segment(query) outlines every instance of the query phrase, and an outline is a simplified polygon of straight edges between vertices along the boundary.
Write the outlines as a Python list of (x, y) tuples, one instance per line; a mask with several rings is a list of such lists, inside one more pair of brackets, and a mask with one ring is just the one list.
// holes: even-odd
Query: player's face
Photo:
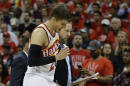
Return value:
[(57, 20), (55, 23), (55, 31), (58, 32), (62, 29), (65, 28), (66, 28), (66, 24), (69, 22), (66, 20)]
[(59, 33), (60, 38), (66, 41), (69, 37), (71, 33), (72, 29), (72, 24), (66, 24), (66, 27), (61, 29)]

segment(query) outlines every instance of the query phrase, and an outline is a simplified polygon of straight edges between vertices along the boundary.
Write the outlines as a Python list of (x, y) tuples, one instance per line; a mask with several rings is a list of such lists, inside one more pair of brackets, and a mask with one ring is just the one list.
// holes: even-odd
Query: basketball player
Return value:
[(59, 37), (57, 33), (58, 31), (59, 33), (60, 29), (65, 28), (67, 23), (69, 22), (70, 18), (69, 10), (67, 8), (64, 4), (58, 4), (53, 8), (52, 12), (49, 17), (49, 20), (43, 24), (41, 24), (37, 27), (36, 28), (32, 33), (31, 39), (30, 41), (29, 58), (29, 66), (25, 75), (24, 79), (23, 86), (56, 86), (56, 85), (53, 81), (55, 69), (55, 63), (56, 61), (64, 59), (69, 53), (69, 49), (68, 47), (64, 48), (58, 53), (59, 41)]

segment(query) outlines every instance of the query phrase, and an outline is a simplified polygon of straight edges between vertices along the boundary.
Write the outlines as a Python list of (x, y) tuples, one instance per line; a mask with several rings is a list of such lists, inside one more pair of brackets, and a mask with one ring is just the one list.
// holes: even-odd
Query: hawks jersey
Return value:
[[(53, 56), (57, 54), (58, 53), (59, 41), (59, 37), (58, 32), (57, 34), (56, 32), (54, 36), (49, 30), (45, 24), (41, 24), (37, 27), (36, 28), (36, 29), (41, 28), (39, 29), (43, 29), (43, 31), (45, 31), (48, 37), (48, 45), (46, 47), (42, 48), (41, 53), (41, 58), (46, 58), (48, 56)], [(55, 61), (54, 63), (52, 63), (45, 65), (32, 67), (28, 67), (27, 73), (43, 73), (49, 75), (54, 75), (56, 65)]]

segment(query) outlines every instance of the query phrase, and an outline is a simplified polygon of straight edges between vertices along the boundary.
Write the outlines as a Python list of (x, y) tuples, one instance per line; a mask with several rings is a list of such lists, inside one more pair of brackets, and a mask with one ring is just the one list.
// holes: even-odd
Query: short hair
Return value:
[(93, 3), (92, 7), (93, 6), (98, 6), (96, 7), (100, 8), (100, 5), (97, 3)]
[(28, 17), (30, 17), (33, 15), (28, 11), (23, 12), (26, 13), (30, 16)]
[(75, 5), (79, 5), (77, 4), (81, 5), (83, 8), (83, 3), (81, 2), (80, 2)]
[(111, 20), (111, 22), (114, 21), (118, 22), (121, 26), (121, 20), (117, 17), (113, 17)]
[(25, 36), (21, 37), (24, 39), (22, 39), (23, 47), (22, 47), (23, 49), (28, 42), (29, 44), (29, 37)]
[(94, 15), (96, 13), (100, 15), (101, 17), (102, 15), (103, 14), (99, 11), (95, 11), (97, 12), (94, 12)]
[(70, 13), (68, 9), (65, 4), (61, 3), (57, 4), (52, 10), (51, 15), (50, 13), (49, 19), (53, 17), (54, 17), (58, 20), (64, 20), (64, 19), (68, 21), (72, 20), (71, 19)]
[(81, 36), (82, 40), (83, 39), (82, 36), (80, 32), (76, 32), (73, 37), (74, 38), (76, 36)]

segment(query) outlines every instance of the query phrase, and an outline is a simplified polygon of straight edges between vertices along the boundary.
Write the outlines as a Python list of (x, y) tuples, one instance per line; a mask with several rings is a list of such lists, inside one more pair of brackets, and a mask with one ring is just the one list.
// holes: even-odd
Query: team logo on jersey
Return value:
[(89, 62), (88, 65), (88, 70), (94, 73), (96, 73), (96, 71), (99, 65), (94, 62)]
[(71, 55), (72, 60), (74, 68), (77, 69), (78, 69), (78, 66), (81, 65), (82, 65), (82, 63), (85, 59), (86, 57), (82, 55)]
[(57, 52), (59, 45), (59, 40), (56, 40), (50, 47), (44, 50), (42, 50), (42, 53), (43, 57), (51, 56), (55, 54)]

